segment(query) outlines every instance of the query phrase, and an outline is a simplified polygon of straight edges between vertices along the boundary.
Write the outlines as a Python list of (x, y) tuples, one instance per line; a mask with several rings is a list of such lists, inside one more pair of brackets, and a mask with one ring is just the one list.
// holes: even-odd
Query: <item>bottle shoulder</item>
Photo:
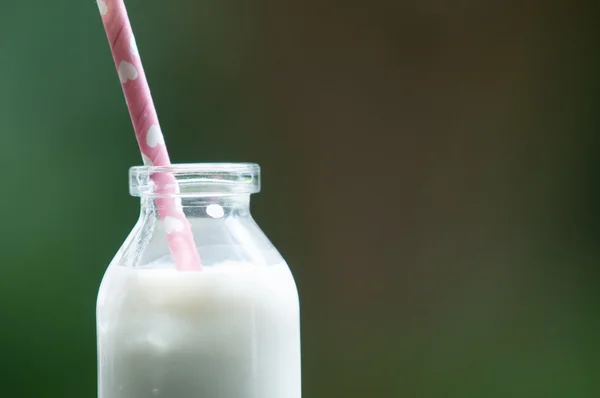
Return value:
[[(251, 216), (243, 217), (227, 217), (218, 219), (206, 218), (190, 218), (189, 221), (195, 244), (203, 264), (207, 266), (226, 262), (245, 263), (260, 265), (272, 265), (287, 264), (281, 255)], [(128, 236), (111, 263), (121, 266), (130, 267), (139, 267), (158, 262), (167, 262), (172, 261), (164, 222), (156, 217), (141, 217)]]

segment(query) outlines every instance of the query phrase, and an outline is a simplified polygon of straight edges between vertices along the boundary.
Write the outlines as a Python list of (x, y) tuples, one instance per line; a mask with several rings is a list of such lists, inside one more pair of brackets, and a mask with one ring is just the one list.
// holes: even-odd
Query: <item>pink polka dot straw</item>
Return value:
[[(125, 5), (123, 0), (98, 0), (98, 5), (119, 77), (132, 121), (144, 164), (150, 166), (170, 166), (170, 160), (139, 54), (137, 48)], [(200, 258), (197, 251), (189, 222), (186, 218), (177, 200), (173, 195), (177, 193), (177, 181), (171, 173), (157, 173), (152, 176), (158, 191), (167, 195), (163, 197), (157, 197), (155, 201), (161, 218), (163, 220), (171, 253), (179, 270), (201, 270)]]

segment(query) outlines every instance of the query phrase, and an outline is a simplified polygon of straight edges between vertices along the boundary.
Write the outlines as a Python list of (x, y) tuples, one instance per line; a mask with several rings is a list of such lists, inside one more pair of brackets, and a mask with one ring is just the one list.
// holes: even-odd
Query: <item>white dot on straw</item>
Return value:
[(142, 153), (143, 164), (146, 166), (152, 166), (154, 165), (151, 159), (147, 156), (143, 154)]
[(139, 54), (136, 42), (135, 37), (132, 35), (130, 39), (130, 50), (131, 54), (135, 56), (139, 56)]
[(164, 139), (161, 131), (159, 126), (155, 125), (152, 125), (148, 131), (147, 135), (146, 136), (146, 143), (149, 147), (154, 148), (158, 145), (164, 143)]
[(208, 206), (207, 207), (206, 211), (209, 216), (213, 218), (222, 218), (224, 215), (224, 211), (223, 207), (217, 204), (212, 204)]
[(171, 234), (175, 232), (182, 232), (184, 228), (184, 225), (182, 221), (178, 219), (173, 217), (168, 216), (164, 218), (164, 222), (165, 230), (167, 234)]
[(98, 0), (97, 2), (101, 15), (104, 16), (108, 13), (108, 7), (105, 1), (101, 0)]
[(138, 76), (138, 71), (134, 65), (126, 61), (122, 61), (118, 67), (118, 75), (120, 80), (123, 84), (130, 80), (136, 80)]

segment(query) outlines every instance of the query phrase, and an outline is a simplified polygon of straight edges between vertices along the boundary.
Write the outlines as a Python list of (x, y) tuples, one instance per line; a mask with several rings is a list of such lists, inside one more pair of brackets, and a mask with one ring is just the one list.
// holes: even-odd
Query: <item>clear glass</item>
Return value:
[[(100, 288), (97, 304), (98, 361), (99, 365), (99, 398), (301, 398), (299, 301), (295, 283), (287, 264), (252, 218), (249, 205), (251, 194), (260, 191), (260, 170), (256, 164), (192, 164), (167, 167), (135, 167), (130, 170), (130, 193), (141, 198), (140, 219), (107, 269)], [(177, 271), (170, 254), (164, 226), (159, 216), (155, 198), (165, 196), (162, 192), (179, 192), (172, 197), (181, 204), (190, 223), (203, 265), (202, 271)], [(172, 173), (178, 182), (177, 189), (157, 190), (152, 180), (156, 173)]]

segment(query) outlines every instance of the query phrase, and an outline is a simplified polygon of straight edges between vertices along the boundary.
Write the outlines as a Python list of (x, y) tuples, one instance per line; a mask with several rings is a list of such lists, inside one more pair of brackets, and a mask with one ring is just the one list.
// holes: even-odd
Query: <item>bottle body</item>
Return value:
[(297, 398), (301, 397), (299, 302), (295, 283), (288, 266), (251, 217), (249, 211), (249, 195), (213, 195), (183, 197), (182, 205), (190, 224), (203, 264), (202, 271), (178, 271), (168, 252), (163, 222), (157, 215), (151, 198), (142, 199), (142, 213), (139, 222), (107, 270), (102, 282), (97, 303), (99, 398), (138, 398), (157, 397), (180, 398)]

